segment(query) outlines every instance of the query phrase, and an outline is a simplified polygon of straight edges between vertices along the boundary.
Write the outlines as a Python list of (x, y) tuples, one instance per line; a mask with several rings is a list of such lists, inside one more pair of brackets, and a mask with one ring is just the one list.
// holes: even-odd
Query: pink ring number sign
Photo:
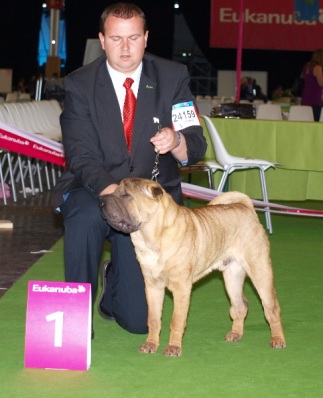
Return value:
[(36, 281), (28, 282), (28, 289), (26, 319), (25, 348), (25, 368), (61, 369), (72, 370), (88, 370), (91, 362), (91, 322), (92, 318), (91, 311), (91, 285), (87, 283)]

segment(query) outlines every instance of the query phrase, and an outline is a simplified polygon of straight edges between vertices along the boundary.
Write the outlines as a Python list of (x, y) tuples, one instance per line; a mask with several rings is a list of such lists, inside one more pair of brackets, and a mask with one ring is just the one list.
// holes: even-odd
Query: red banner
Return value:
[(62, 9), (64, 6), (64, 0), (47, 0), (47, 8), (52, 9)]
[(27, 133), (13, 127), (0, 123), (0, 148), (44, 161), (62, 166), (65, 166), (65, 160), (63, 146), (62, 144), (43, 137), (39, 137), (35, 134)]
[[(320, 0), (318, 21), (299, 21), (294, 18), (294, 0), (285, 1), (279, 0), (262, 1), (244, 0), (244, 7), (243, 48), (248, 49), (294, 50), (299, 51), (313, 51), (318, 48), (322, 48), (323, 26), (323, 0)], [(239, 33), (239, 11), (241, 0), (212, 0), (211, 7), (211, 15), (210, 46), (221, 48), (237, 48)]]

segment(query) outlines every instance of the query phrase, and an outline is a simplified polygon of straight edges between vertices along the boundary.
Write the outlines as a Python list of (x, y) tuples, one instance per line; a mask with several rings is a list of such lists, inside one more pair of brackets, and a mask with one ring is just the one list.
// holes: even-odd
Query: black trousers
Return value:
[(319, 121), (320, 119), (320, 115), (323, 108), (322, 109), (321, 105), (313, 105), (312, 107), (314, 115), (314, 119), (315, 121)]
[(147, 316), (148, 312), (144, 288), (144, 282), (140, 267), (135, 255), (134, 249), (129, 235), (121, 233), (111, 228), (101, 216), (98, 201), (86, 190), (82, 188), (71, 192), (65, 202), (61, 207), (61, 212), (63, 216), (65, 229), (64, 240), (65, 279), (69, 282), (84, 282), (91, 283), (92, 293), (92, 302), (94, 303), (98, 287), (98, 271), (102, 257), (104, 244), (106, 239), (111, 242), (111, 252), (112, 268), (108, 275), (104, 303), (104, 307), (115, 316), (116, 320), (120, 326), (132, 333), (147, 333)]

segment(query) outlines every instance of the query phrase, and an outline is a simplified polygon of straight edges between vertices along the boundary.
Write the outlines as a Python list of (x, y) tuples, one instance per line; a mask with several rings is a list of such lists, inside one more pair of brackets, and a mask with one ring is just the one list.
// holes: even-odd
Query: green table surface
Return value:
[[(267, 170), (266, 175), (269, 199), (294, 201), (311, 200), (323, 200), (323, 123), (313, 122), (277, 121), (262, 120), (211, 118), (217, 129), (229, 153), (234, 156), (264, 159), (278, 164), (276, 168)], [(235, 172), (230, 176), (229, 189), (241, 191), (246, 193), (253, 198), (261, 198), (259, 175), (257, 170)], [(209, 145), (204, 159), (215, 160), (215, 155), (205, 125), (203, 123), (204, 133)], [(222, 172), (215, 172), (215, 187), (216, 187)]]

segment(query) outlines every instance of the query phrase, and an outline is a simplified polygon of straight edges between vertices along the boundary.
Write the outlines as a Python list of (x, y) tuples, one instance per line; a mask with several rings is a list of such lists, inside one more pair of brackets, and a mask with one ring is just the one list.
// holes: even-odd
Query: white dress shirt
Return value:
[(107, 68), (109, 73), (118, 99), (121, 115), (122, 117), (126, 91), (123, 85), (126, 78), (133, 78), (134, 82), (131, 87), (136, 98), (137, 98), (142, 67), (142, 62), (138, 67), (133, 74), (129, 76), (117, 71), (111, 67), (107, 60)]

